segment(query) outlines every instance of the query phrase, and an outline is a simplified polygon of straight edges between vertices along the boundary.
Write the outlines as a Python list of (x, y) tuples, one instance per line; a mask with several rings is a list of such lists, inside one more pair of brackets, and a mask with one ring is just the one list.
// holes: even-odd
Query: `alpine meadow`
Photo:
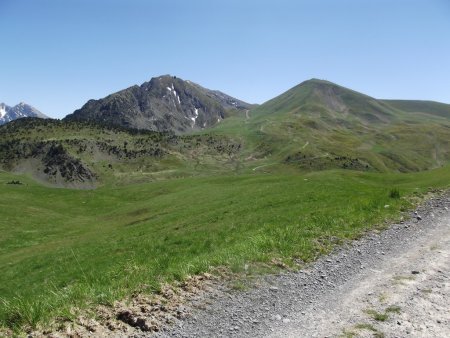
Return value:
[(428, 101), (379, 100), (326, 81), (314, 79), (306, 81), (261, 105), (251, 105), (220, 92), (206, 89), (192, 82), (166, 75), (97, 100), (93, 100), (63, 120), (28, 118), (15, 120), (0, 127), (0, 207), (2, 211), (0, 247), (0, 324), (5, 335), (58, 331), (79, 321), (79, 317), (99, 318), (96, 312), (99, 306), (113, 308), (114, 304), (141, 295), (151, 296), (160, 293), (164, 285), (173, 285), (206, 273), (217, 275), (224, 270), (235, 279), (286, 269), (299, 269), (340, 245), (374, 230), (381, 231), (390, 223), (398, 221), (432, 192), (448, 188), (450, 180), (450, 105)]
[(175, 338), (450, 337), (450, 19), (449, 0), (345, 0), (170, 0), (0, 0), (0, 257), (0, 338)]

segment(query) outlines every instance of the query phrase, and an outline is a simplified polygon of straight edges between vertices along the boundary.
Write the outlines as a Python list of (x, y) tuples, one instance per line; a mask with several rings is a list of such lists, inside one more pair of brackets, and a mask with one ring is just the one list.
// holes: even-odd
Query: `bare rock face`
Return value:
[(4, 148), (1, 154), (0, 167), (9, 171), (16, 172), (31, 173), (33, 177), (38, 180), (54, 186), (84, 189), (94, 188), (96, 183), (96, 174), (87, 167), (83, 162), (69, 154), (61, 143), (54, 141), (42, 142), (23, 142), (19, 143), (15, 142), (6, 143), (2, 144)]
[(231, 110), (244, 110), (249, 109), (251, 105), (220, 92), (209, 90), (189, 81), (185, 81), (176, 77), (167, 75), (153, 78), (139, 86), (133, 86), (98, 100), (90, 100), (81, 108), (65, 118), (67, 120), (86, 120), (135, 129), (181, 133), (210, 127), (218, 123), (228, 115)]
[(90, 169), (79, 160), (69, 155), (61, 144), (52, 144), (47, 146), (42, 155), (43, 173), (48, 176), (48, 181), (54, 181), (54, 183), (62, 183), (62, 185), (75, 186), (79, 185), (88, 187), (94, 184), (96, 176)]

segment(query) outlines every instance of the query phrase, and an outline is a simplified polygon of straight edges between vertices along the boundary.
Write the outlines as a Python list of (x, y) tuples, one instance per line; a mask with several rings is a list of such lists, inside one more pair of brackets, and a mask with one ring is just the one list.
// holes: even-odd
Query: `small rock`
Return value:
[(419, 214), (418, 216), (417, 214), (416, 219), (420, 221), (421, 219), (422, 221), (422, 218)]
[(290, 319), (286, 318), (285, 317), (282, 321), (284, 322), (282, 323), (289, 323), (290, 321)]
[(420, 272), (416, 270), (411, 271), (412, 274), (419, 274)]
[(272, 286), (268, 289), (271, 291), (278, 291), (278, 287)]
[(283, 318), (279, 315), (275, 315), (274, 318), (274, 319), (278, 321), (282, 319)]

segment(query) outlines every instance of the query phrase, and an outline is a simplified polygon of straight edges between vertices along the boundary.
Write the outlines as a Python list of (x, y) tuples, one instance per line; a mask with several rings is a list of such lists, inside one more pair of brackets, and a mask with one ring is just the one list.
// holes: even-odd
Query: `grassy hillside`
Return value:
[[(415, 106), (415, 102), (401, 105), (396, 102), (378, 100), (326, 81), (309, 80), (252, 110), (246, 116), (225, 120), (221, 125), (214, 128), (212, 132), (222, 135), (242, 136), (251, 150), (248, 154), (249, 158), (261, 159), (260, 165), (269, 165), (263, 170), (270, 171), (274, 163), (287, 165), (296, 170), (318, 170), (334, 168), (380, 171), (419, 171), (439, 167), (446, 164), (450, 158), (450, 120), (445, 115), (445, 105), (434, 104), (429, 106)], [(436, 110), (434, 105), (440, 106), (441, 110)]]
[(450, 104), (446, 104), (438, 102), (431, 101), (409, 100), (384, 100), (382, 101), (391, 106), (406, 112), (430, 114), (447, 118), (450, 118)]
[(295, 113), (299, 114), (304, 113), (313, 117), (323, 117), (348, 119), (352, 121), (358, 121), (362, 123), (373, 123), (388, 122), (396, 118), (396, 111), (383, 102), (349, 89), (324, 80), (312, 79), (301, 83), (284, 93), (258, 107), (252, 111), (256, 114), (266, 114)]
[[(133, 182), (148, 181), (196, 175), (201, 175), (235, 169), (234, 159), (240, 148), (240, 143), (228, 137), (219, 137), (206, 134), (178, 136), (171, 134), (146, 131), (132, 131), (119, 128), (102, 126), (90, 123), (34, 119), (25, 119), (15, 121), (0, 128), (0, 167), (7, 171), (27, 173), (40, 181), (54, 185), (78, 188), (90, 188), (106, 184), (119, 185)], [(81, 175), (86, 171), (90, 175)]]
[[(407, 200), (390, 198), (391, 189), (399, 189), (402, 196), (422, 192), (432, 186), (446, 186), (450, 178), (450, 168), (415, 174), (380, 174), (349, 171), (326, 171), (307, 174), (219, 176), (175, 179), (121, 187), (105, 187), (94, 190), (55, 189), (39, 185), (23, 176), (0, 173), (0, 206), (2, 213), (0, 220), (0, 266), (2, 273), (0, 277), (0, 324), (14, 328), (30, 328), (56, 317), (73, 318), (71, 310), (101, 303), (108, 303), (142, 289), (144, 284), (152, 286), (147, 292), (158, 288), (159, 283), (206, 271), (212, 266), (227, 265), (236, 270), (242, 269), (245, 263), (267, 262), (275, 256), (289, 262), (293, 259), (308, 261), (329, 249), (331, 244), (356, 237), (374, 224), (382, 224), (386, 218), (397, 217), (398, 211), (408, 205)], [(18, 179), (24, 184), (7, 184)]]
[[(130, 130), (84, 122), (29, 119), (19, 120), (0, 127), (0, 232), (0, 326), (20, 330), (28, 330), (39, 325), (46, 325), (53, 319), (76, 318), (76, 310), (111, 303), (137, 292), (153, 292), (163, 283), (224, 265), (239, 272), (246, 264), (254, 267), (277, 258), (289, 263), (308, 261), (329, 250), (333, 244), (357, 237), (367, 229), (379, 226), (410, 206), (410, 197), (434, 187), (447, 188), (450, 181), (450, 124), (446, 105), (419, 101), (381, 101), (322, 80), (309, 80), (251, 111), (238, 110), (212, 128), (188, 135)], [(397, 191), (407, 198), (397, 198)]]
[(387, 172), (391, 171), (404, 172), (427, 170), (445, 165), (450, 160), (450, 119), (446, 116), (448, 105), (419, 101), (381, 101), (323, 80), (310, 80), (304, 82), (270, 101), (249, 111), (236, 112), (213, 128), (203, 130), (191, 135), (180, 135), (152, 132), (140, 132), (77, 121), (25, 120), (14, 122), (0, 128), (0, 167), (8, 171), (28, 173), (39, 180), (53, 185), (80, 188), (90, 188), (107, 184), (117, 184), (212, 174), (245, 173), (256, 171), (275, 172), (296, 172), (335, 169)]

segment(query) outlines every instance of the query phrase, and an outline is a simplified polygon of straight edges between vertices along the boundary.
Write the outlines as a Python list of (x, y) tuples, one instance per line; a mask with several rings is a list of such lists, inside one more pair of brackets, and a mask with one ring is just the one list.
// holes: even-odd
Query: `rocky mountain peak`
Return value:
[(151, 79), (139, 86), (135, 85), (99, 100), (90, 100), (80, 109), (65, 118), (69, 120), (90, 120), (129, 128), (160, 131), (169, 131), (180, 133), (211, 127), (220, 122), (228, 113), (232, 109), (248, 109), (251, 105), (220, 92), (207, 89), (190, 81), (186, 81), (175, 76), (163, 75)]
[(8, 106), (4, 103), (0, 103), (0, 125), (4, 124), (11, 121), (19, 118), (32, 117), (44, 118), (48, 118), (48, 117), (35, 108), (25, 102), (21, 102), (13, 107)]

